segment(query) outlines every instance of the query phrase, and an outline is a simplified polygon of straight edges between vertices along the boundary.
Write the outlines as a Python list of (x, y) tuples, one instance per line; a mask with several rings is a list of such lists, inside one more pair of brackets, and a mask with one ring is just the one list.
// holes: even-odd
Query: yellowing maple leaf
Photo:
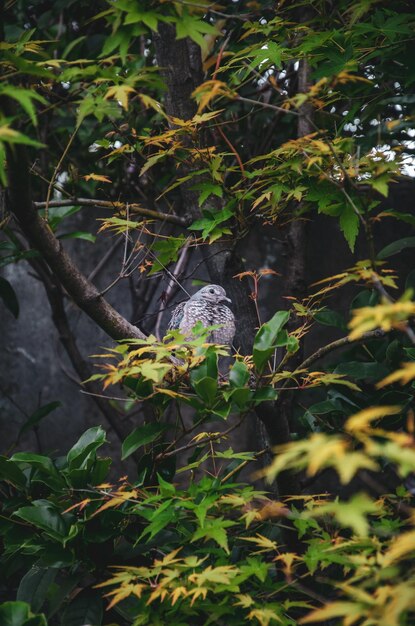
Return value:
[(353, 317), (349, 324), (350, 329), (349, 338), (352, 341), (360, 338), (367, 332), (379, 328), (386, 332), (394, 328), (403, 329), (406, 325), (406, 321), (415, 314), (415, 302), (401, 300), (396, 302), (386, 302), (373, 307), (363, 307), (353, 310)]
[(172, 601), (172, 606), (174, 606), (174, 605), (181, 596), (185, 598), (188, 594), (187, 590), (184, 586), (180, 586), (176, 588), (175, 588), (173, 592), (169, 595)]
[(386, 567), (397, 561), (399, 561), (402, 557), (407, 558), (411, 553), (415, 551), (415, 530), (412, 530), (405, 533), (396, 538), (393, 542), (390, 547), (386, 552), (382, 560), (382, 564)]
[(405, 362), (401, 364), (401, 368), (395, 371), (386, 377), (381, 381), (377, 383), (376, 387), (381, 388), (385, 386), (393, 383), (398, 382), (402, 385), (406, 384), (415, 378), (415, 362)]
[(197, 587), (188, 591), (188, 596), (191, 596), (192, 598), (190, 605), (193, 606), (194, 602), (200, 597), (202, 597), (204, 601), (205, 600), (208, 592), (208, 588), (206, 587)]
[(349, 418), (345, 424), (345, 429), (349, 432), (367, 431), (370, 424), (375, 420), (383, 417), (400, 413), (402, 409), (398, 406), (379, 406), (375, 407), (370, 407), (359, 412)]
[(363, 605), (354, 602), (342, 601), (327, 603), (323, 608), (316, 609), (303, 618), (299, 620), (299, 624), (307, 624), (317, 622), (325, 622), (331, 618), (340, 617), (348, 618), (347, 623), (346, 620), (342, 623), (352, 625), (363, 613)]
[(115, 85), (109, 88), (105, 94), (104, 99), (114, 99), (118, 101), (125, 110), (128, 110), (129, 95), (132, 93), (135, 93), (135, 89), (128, 85)]
[(277, 543), (262, 535), (258, 533), (255, 537), (241, 537), (242, 540), (254, 543), (257, 546), (261, 549), (255, 552), (258, 553), (273, 551), (277, 551), (278, 547)]
[(252, 597), (247, 594), (236, 594), (237, 599), (238, 597), (238, 602), (233, 603), (236, 606), (240, 606), (244, 608), (248, 608), (248, 607), (253, 605), (254, 601)]
[(268, 626), (274, 620), (283, 624), (283, 620), (281, 618), (274, 610), (266, 608), (258, 608), (260, 609), (255, 609), (251, 611), (248, 615), (248, 619), (252, 620), (255, 619), (259, 622), (261, 626)]
[(95, 173), (91, 173), (82, 177), (87, 181), (92, 180), (104, 182), (108, 183), (112, 183), (111, 179), (105, 176), (96, 174)]

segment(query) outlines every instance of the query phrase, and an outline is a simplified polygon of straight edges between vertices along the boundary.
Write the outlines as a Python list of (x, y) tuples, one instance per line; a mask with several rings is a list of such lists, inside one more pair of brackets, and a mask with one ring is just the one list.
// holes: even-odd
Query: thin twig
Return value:
[(78, 124), (72, 134), (58, 162), (55, 168), (53, 173), (48, 187), (46, 200), (45, 205), (45, 216), (46, 222), (48, 219), (48, 212), (49, 208), (50, 200), (55, 179), (60, 168), (67, 154), (74, 139), (79, 128), (79, 124)]
[(170, 457), (187, 450), (197, 446), (201, 446), (212, 442), (224, 437), (240, 426), (244, 420), (246, 416), (245, 414), (238, 422), (230, 427), (224, 431), (197, 441), (192, 441), (188, 443), (169, 452), (160, 453), (156, 458), (156, 461)]
[[(189, 248), (190, 239), (187, 240), (180, 253), (180, 255), (172, 274), (177, 280), (186, 264), (187, 260), (187, 256)], [(169, 301), (174, 286), (176, 283), (171, 277), (170, 279), (164, 294), (163, 294), (165, 303)], [(159, 310), (156, 321), (154, 333), (157, 338), (159, 338), (159, 333), (164, 310), (164, 308)]]
[(287, 114), (297, 116), (301, 115), (296, 111), (289, 109), (285, 109), (282, 107), (275, 105), (248, 98), (238, 95), (234, 98), (239, 101), (245, 102), (249, 104), (260, 106), (264, 108), (269, 108), (276, 111)]

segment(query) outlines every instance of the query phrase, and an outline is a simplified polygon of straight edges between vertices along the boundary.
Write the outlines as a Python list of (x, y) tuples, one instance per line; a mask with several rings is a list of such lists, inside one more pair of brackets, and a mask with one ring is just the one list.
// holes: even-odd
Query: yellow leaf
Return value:
[(216, 96), (231, 93), (225, 82), (217, 80), (209, 80), (206, 81), (195, 89), (192, 95), (195, 97), (199, 104), (198, 107), (198, 113), (204, 110), (208, 105)]
[(205, 600), (208, 592), (208, 588), (206, 587), (199, 587), (192, 589), (188, 592), (188, 596), (192, 596), (192, 599), (190, 605), (193, 606), (194, 602), (200, 597), (202, 597), (204, 601)]
[(257, 546), (261, 548), (261, 550), (257, 551), (258, 553), (263, 552), (271, 551), (275, 551), (279, 548), (277, 543), (262, 535), (257, 533), (256, 537), (241, 537), (242, 540), (254, 543)]
[(283, 572), (287, 579), (290, 579), (293, 569), (293, 565), (295, 561), (301, 560), (301, 557), (294, 553), (290, 552), (286, 552), (281, 554), (274, 558), (274, 561), (281, 561), (283, 564)]
[(412, 380), (415, 379), (415, 362), (406, 362), (401, 364), (401, 368), (392, 373), (386, 377), (376, 385), (377, 388), (381, 388), (387, 385), (391, 384), (395, 382), (400, 382), (401, 385), (405, 385)]
[(180, 561), (183, 559), (177, 559), (176, 557), (182, 548), (183, 547), (179, 547), (171, 552), (164, 556), (162, 560), (155, 560), (154, 563), (156, 565), (164, 566), (172, 564)]
[(184, 586), (178, 586), (180, 587), (175, 588), (173, 592), (171, 593), (170, 597), (172, 601), (172, 606), (174, 606), (174, 605), (180, 597), (181, 596), (185, 597), (188, 595), (187, 590)]
[(251, 611), (248, 615), (248, 619), (252, 620), (255, 619), (263, 626), (268, 626), (274, 620), (281, 623), (283, 621), (279, 615), (274, 611), (270, 609), (265, 608), (263, 609), (255, 609)]
[(407, 320), (415, 314), (415, 303), (410, 301), (398, 300), (400, 301), (383, 303), (373, 307), (362, 307), (354, 310), (352, 319), (349, 324), (350, 329), (349, 338), (352, 341), (360, 338), (367, 332), (377, 328), (387, 332), (394, 328), (401, 329), (405, 327)]
[(81, 512), (83, 508), (85, 508), (88, 503), (91, 502), (90, 498), (86, 498), (80, 502), (73, 505), (63, 511), (63, 514), (68, 513), (68, 512), (77, 508), (79, 508), (79, 509)]
[(131, 595), (134, 591), (134, 585), (130, 584), (129, 585), (125, 585), (119, 589), (119, 588), (109, 593), (104, 597), (114, 596), (110, 602), (106, 609), (107, 611), (114, 607), (118, 603)]
[(363, 410), (350, 417), (345, 424), (345, 429), (349, 432), (354, 433), (352, 432), (366, 431), (373, 420), (375, 420), (383, 417), (400, 413), (402, 409), (398, 406), (380, 406), (376, 407), (371, 407)]
[(119, 506), (125, 502), (125, 498), (121, 498), (119, 497), (117, 498), (113, 498), (108, 501), (105, 503), (95, 511), (91, 517), (92, 517), (107, 509)]
[(109, 183), (113, 182), (109, 179), (109, 178), (105, 176), (92, 173), (84, 176), (82, 177), (87, 181), (92, 180), (99, 181)]
[(151, 97), (145, 94), (139, 94), (139, 97), (146, 109), (147, 108), (151, 108), (164, 117), (168, 117), (167, 116), (162, 107), (160, 103)]
[(303, 618), (299, 620), (299, 624), (307, 624), (315, 622), (322, 622), (335, 617), (341, 617), (356, 618), (352, 621), (348, 621), (348, 624), (352, 624), (355, 621), (360, 618), (363, 612), (362, 609), (363, 609), (362, 605), (352, 602), (334, 602), (327, 604), (323, 607), (313, 611)]
[(114, 99), (118, 101), (125, 110), (128, 110), (128, 101), (130, 93), (135, 93), (135, 89), (127, 85), (116, 85), (109, 88), (104, 97), (104, 99)]
[(396, 538), (390, 547), (386, 552), (383, 559), (382, 564), (386, 567), (397, 561), (399, 561), (402, 557), (407, 558), (415, 549), (415, 530), (412, 530), (403, 534)]
[(248, 608), (254, 604), (254, 601), (252, 597), (247, 594), (236, 594), (237, 599), (238, 597), (238, 602), (233, 603), (236, 606), (240, 606), (244, 608)]

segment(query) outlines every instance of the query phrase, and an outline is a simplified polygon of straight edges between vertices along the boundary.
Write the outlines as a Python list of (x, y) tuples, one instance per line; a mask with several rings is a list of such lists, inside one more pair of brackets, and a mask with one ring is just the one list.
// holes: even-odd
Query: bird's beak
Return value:
[(229, 298), (228, 297), (224, 297), (223, 300), (228, 302), (231, 303), (232, 303), (232, 300)]

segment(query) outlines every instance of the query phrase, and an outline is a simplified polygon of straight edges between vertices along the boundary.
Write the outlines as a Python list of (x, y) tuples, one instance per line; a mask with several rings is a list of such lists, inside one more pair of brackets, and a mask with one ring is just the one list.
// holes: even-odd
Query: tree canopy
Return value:
[[(24, 411), (14, 371), (2, 372), (1, 385), (18, 436), (6, 437), (0, 463), (2, 556), (0, 623), (5, 626), (256, 624), (263, 626), (317, 623), (370, 626), (409, 626), (415, 615), (414, 442), (415, 319), (414, 212), (412, 206), (415, 140), (415, 15), (410, 0), (303, 0), (210, 2), (187, 0), (55, 0), (4, 0), (2, 9), (0, 104), (1, 259), (0, 305), (7, 329), (30, 297), (30, 279), (41, 283), (49, 309), (31, 312), (44, 321), (44, 348), (56, 335), (67, 358), (64, 369), (95, 406), (100, 418), (82, 434), (76, 388), (66, 412), (74, 418), (74, 441), (62, 442), (52, 418), (61, 403), (58, 378), (49, 380), (54, 395)], [(209, 342), (210, 329), (197, 322), (191, 337), (166, 329), (172, 309), (200, 286), (219, 283), (232, 300), (237, 329), (232, 349)], [(56, 429), (56, 452), (43, 449), (42, 428)], [(15, 346), (13, 357), (23, 377), (27, 371), (24, 348)], [(111, 457), (100, 452), (108, 432), (118, 440)], [(74, 309), (91, 321), (88, 332), (78, 330)], [(18, 290), (16, 267), (25, 267), (25, 294)], [(35, 433), (36, 450), (26, 447), (28, 434)]]

